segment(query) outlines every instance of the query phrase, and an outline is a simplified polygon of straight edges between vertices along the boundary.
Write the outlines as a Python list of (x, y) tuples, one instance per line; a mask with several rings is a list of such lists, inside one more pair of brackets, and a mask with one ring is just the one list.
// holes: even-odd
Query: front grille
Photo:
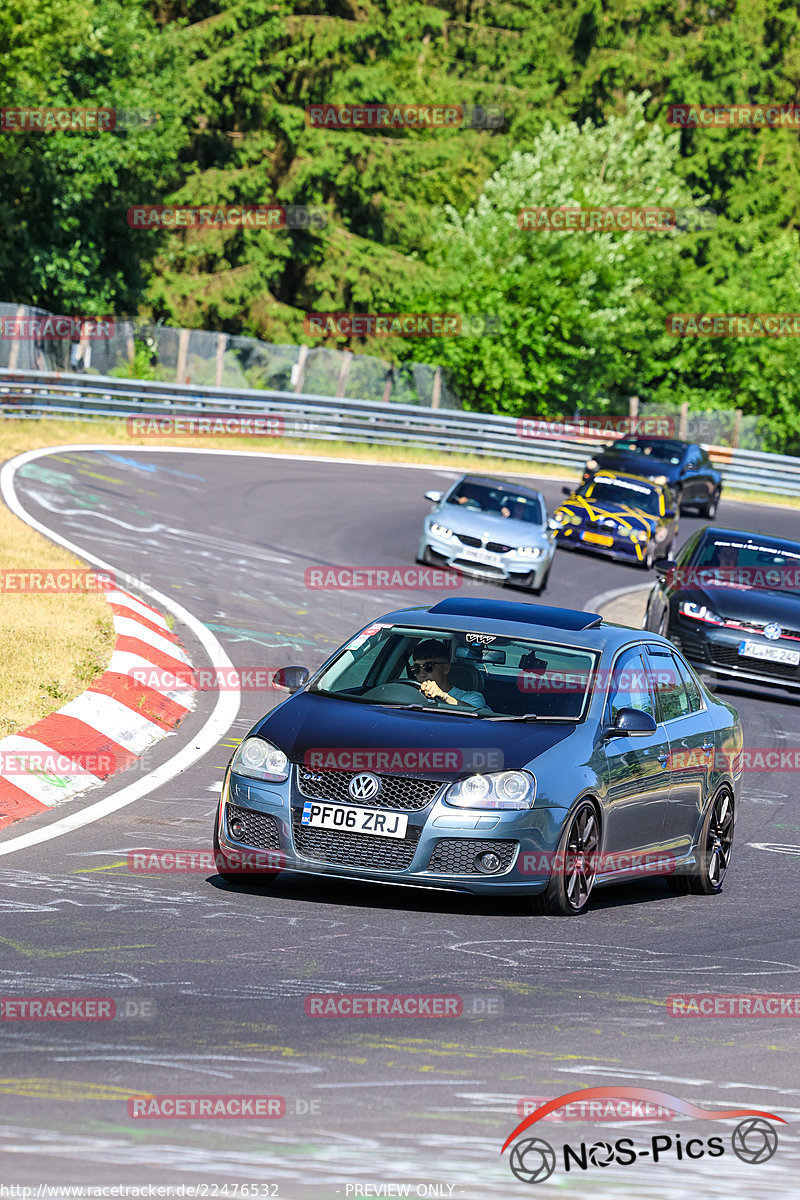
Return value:
[(358, 804), (373, 808), (389, 808), (404, 811), (420, 811), (428, 806), (443, 784), (441, 780), (381, 774), (376, 774), (382, 786), (376, 796), (369, 800), (355, 800), (348, 793), (348, 784), (359, 772), (315, 770), (298, 765), (297, 770), (298, 791), (306, 797)]
[[(278, 823), (275, 818), (257, 811), (227, 804), (226, 809), (226, 826), (229, 839), (251, 847), (269, 850), (279, 850), (280, 846)], [(234, 838), (230, 831), (230, 821), (237, 818), (245, 823), (245, 834), (240, 838)]]
[(711, 661), (720, 666), (739, 669), (764, 676), (768, 678), (790, 680), (796, 682), (800, 681), (800, 669), (796, 666), (759, 659), (745, 655), (739, 655), (736, 647), (708, 641)]
[(487, 550), (494, 553), (505, 553), (511, 550), (511, 546), (505, 544), (494, 542), (489, 542), (486, 546)]
[(518, 843), (514, 841), (502, 841), (467, 839), (443, 839), (436, 842), (427, 870), (435, 873), (454, 874), (488, 875), (478, 870), (474, 863), (474, 859), (478, 854), (488, 851), (496, 852), (502, 863), (502, 870), (507, 870), (511, 862)]
[(463, 544), (474, 547), (481, 547), (481, 539), (473, 536), (459, 534), (458, 537)]
[(408, 868), (414, 856), (422, 830), (421, 826), (409, 826), (404, 840), (372, 835), (304, 827), (300, 822), (301, 812), (295, 809), (292, 815), (294, 840), (297, 853), (304, 858), (341, 865), (388, 871), (398, 871)]

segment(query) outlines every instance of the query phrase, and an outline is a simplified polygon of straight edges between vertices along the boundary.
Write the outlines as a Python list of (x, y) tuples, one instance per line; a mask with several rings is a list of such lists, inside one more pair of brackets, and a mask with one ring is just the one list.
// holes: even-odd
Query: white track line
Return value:
[[(96, 821), (132, 803), (174, 778), (214, 748), (236, 718), (240, 704), (239, 688), (220, 692), (212, 714), (193, 739), (164, 764), (113, 794), (40, 829), (22, 834), (0, 843), (0, 857), (62, 836)], [(30, 451), (14, 457), (0, 469), (0, 493), (11, 511), (28, 525), (77, 556), (105, 571), (114, 572), (113, 566), (51, 530), (30, 515), (22, 506), (14, 489), (15, 474), (21, 467), (39, 458), (62, 452), (106, 450), (110, 447), (63, 445)], [(191, 629), (206, 651), (213, 667), (233, 673), (233, 665), (218, 639), (190, 612), (174, 600), (141, 581), (133, 580), (134, 586), (160, 606), (171, 612)]]

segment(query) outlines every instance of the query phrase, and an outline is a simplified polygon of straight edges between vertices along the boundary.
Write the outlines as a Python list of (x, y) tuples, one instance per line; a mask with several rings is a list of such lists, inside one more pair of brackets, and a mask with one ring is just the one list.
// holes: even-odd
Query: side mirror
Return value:
[(293, 665), (281, 668), (275, 671), (273, 678), (273, 687), (285, 689), (293, 693), (303, 687), (310, 677), (310, 671), (306, 667)]
[(653, 565), (655, 572), (660, 578), (664, 578), (674, 567), (674, 560), (668, 557), (660, 557), (655, 559)]
[(573, 494), (574, 489), (568, 486), (563, 486), (561, 490), (562, 490), (562, 494), (569, 496)]
[(641, 710), (630, 708), (622, 708), (617, 712), (613, 725), (606, 730), (606, 737), (623, 736), (648, 736), (656, 732), (657, 727), (654, 718), (649, 714)]
[(440, 502), (442, 498), (443, 493), (439, 491), (429, 491), (425, 493), (425, 498), (431, 502), (435, 504)]

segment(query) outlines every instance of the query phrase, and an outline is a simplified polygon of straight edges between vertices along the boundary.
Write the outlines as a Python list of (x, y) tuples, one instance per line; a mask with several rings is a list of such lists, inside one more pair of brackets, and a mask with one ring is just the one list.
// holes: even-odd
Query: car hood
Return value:
[(604, 469), (611, 470), (624, 474), (638, 475), (649, 478), (663, 476), (670, 480), (676, 479), (679, 472), (679, 466), (655, 459), (651, 456), (631, 453), (618, 453), (606, 452), (595, 457), (599, 465), (598, 470)]
[(760, 623), (767, 622), (776, 622), (786, 629), (793, 631), (800, 630), (800, 597), (788, 595), (784, 592), (734, 585), (723, 585), (681, 590), (679, 599), (686, 599), (706, 605), (722, 617)]
[[(486, 761), (491, 770), (495, 765), (518, 770), (583, 727), (572, 723), (506, 723), (434, 713), (430, 714), (384, 708), (377, 705), (356, 703), (299, 691), (260, 721), (252, 732), (274, 743), (294, 762), (316, 761), (309, 756), (312, 751), (462, 750), (465, 756), (479, 751), (494, 752)], [(445, 773), (441, 770), (407, 772), (441, 778)], [(454, 776), (471, 772), (455, 770)]]
[(430, 516), (455, 532), (481, 538), (488, 534), (487, 541), (495, 541), (516, 546), (531, 544), (543, 544), (547, 540), (546, 529), (542, 526), (523, 521), (467, 510), (458, 505), (444, 504)]
[(596, 503), (591, 500), (584, 501), (581, 497), (573, 500), (567, 499), (558, 507), (568, 511), (590, 523), (597, 523), (607, 517), (618, 518), (622, 521), (630, 524), (632, 528), (637, 529), (646, 527), (653, 528), (658, 519), (628, 504), (610, 502)]

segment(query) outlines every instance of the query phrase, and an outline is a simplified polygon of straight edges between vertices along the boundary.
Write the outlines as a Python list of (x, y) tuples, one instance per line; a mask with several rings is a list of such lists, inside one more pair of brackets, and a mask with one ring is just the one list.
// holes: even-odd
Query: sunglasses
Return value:
[(415, 674), (422, 670), (429, 672), (437, 665), (443, 665), (448, 663), (448, 660), (430, 660), (427, 661), (410, 664), (409, 669), (411, 672)]

